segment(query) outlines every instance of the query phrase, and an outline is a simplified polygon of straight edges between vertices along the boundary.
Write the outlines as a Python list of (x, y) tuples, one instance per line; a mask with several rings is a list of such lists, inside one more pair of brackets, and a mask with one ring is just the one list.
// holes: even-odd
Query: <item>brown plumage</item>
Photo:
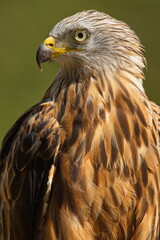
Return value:
[(60, 64), (61, 70), (41, 101), (26, 112), (14, 125), (9, 131), (3, 141), (0, 160), (0, 193), (1, 197), (0, 202), (0, 239), (5, 240), (101, 240), (157, 240), (159, 236), (159, 212), (160, 190), (159, 181), (160, 175), (159, 130), (160, 110), (157, 105), (149, 101), (145, 94), (142, 84), (144, 64), (145, 60), (142, 54), (140, 42), (134, 32), (125, 24), (103, 13), (95, 11), (85, 11), (77, 14), (62, 21), (56, 25), (37, 52), (37, 61), (39, 65), (43, 62), (52, 58)]

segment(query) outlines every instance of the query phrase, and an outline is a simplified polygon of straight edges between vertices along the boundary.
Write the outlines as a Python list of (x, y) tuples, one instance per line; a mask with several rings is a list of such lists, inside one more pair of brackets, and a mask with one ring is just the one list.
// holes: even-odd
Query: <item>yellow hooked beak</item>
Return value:
[(51, 37), (46, 38), (42, 44), (40, 46), (37, 51), (36, 58), (37, 63), (41, 70), (41, 63), (45, 62), (52, 59), (53, 58), (60, 55), (60, 54), (65, 53), (71, 51), (78, 51), (76, 50), (75, 50), (63, 47), (57, 47), (55, 46), (59, 44), (56, 44), (56, 42), (55, 38), (50, 36)]

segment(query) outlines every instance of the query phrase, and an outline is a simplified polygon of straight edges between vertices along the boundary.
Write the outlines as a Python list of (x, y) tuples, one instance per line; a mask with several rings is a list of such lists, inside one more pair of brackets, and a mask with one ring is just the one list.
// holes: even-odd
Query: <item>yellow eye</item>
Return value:
[(75, 36), (75, 40), (78, 40), (76, 41), (81, 42), (87, 39), (88, 36), (85, 30), (77, 30), (75, 33), (74, 38)]

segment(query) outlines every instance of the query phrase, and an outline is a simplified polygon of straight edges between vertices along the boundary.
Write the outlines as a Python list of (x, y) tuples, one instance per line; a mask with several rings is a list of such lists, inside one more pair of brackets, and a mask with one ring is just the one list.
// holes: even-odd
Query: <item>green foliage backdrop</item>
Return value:
[(40, 100), (43, 94), (54, 78), (58, 67), (54, 63), (46, 64), (41, 73), (36, 65), (35, 58), (36, 50), (39, 45), (47, 35), (51, 28), (60, 20), (79, 11), (90, 9), (96, 9), (105, 12), (114, 17), (127, 22), (140, 38), (142, 43), (145, 47), (145, 57), (147, 58), (148, 66), (145, 72), (146, 76), (146, 80), (144, 84), (148, 97), (155, 102), (160, 104), (159, 92), (160, 82), (160, 6), (160, 0), (84, 0), (44, 0), (26, 0), (0, 1), (0, 143), (6, 132), (23, 112), (28, 108)]

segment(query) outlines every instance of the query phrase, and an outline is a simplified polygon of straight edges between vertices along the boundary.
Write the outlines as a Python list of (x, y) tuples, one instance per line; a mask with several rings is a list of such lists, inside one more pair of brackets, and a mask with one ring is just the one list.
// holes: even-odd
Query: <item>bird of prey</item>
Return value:
[(40, 67), (43, 62), (55, 60), (60, 66), (60, 71), (40, 102), (33, 106), (21, 116), (9, 131), (3, 140), (0, 159), (0, 240), (6, 240), (155, 240), (159, 239), (160, 206), (160, 143), (159, 136), (160, 128), (159, 124), (160, 108), (154, 103), (149, 101), (143, 88), (145, 60), (143, 56), (143, 49), (137, 36), (126, 24), (94, 9), (78, 13), (59, 22), (51, 31), (37, 51), (37, 62)]

